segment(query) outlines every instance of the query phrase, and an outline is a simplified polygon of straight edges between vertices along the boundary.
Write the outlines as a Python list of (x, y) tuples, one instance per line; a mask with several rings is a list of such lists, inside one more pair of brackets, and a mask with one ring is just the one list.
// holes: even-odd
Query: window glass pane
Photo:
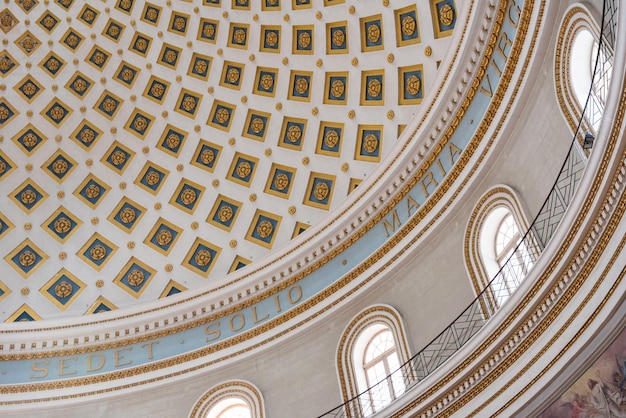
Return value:
[(229, 407), (219, 414), (217, 418), (251, 418), (251, 414), (250, 410), (248, 406), (243, 404), (238, 404)]

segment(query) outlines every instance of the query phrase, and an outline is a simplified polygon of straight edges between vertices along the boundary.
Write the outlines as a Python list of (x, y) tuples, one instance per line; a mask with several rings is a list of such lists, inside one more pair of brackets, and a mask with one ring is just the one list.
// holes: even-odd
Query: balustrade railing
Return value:
[[(534, 264), (553, 235), (572, 199), (585, 169), (588, 150), (583, 149), (583, 139), (588, 134), (596, 135), (603, 113), (604, 103), (610, 82), (617, 25), (617, 0), (604, 0), (601, 33), (598, 43), (592, 81), (579, 123), (567, 155), (557, 178), (539, 212), (511, 255), (488, 285), (457, 318), (429, 343), (409, 360), (388, 376), (355, 397), (325, 413), (317, 418), (338, 417), (363, 418), (379, 412), (429, 375), (448, 359), (475, 335), (520, 284)], [(395, 394), (385, 389), (391, 380), (394, 387), (402, 386)]]

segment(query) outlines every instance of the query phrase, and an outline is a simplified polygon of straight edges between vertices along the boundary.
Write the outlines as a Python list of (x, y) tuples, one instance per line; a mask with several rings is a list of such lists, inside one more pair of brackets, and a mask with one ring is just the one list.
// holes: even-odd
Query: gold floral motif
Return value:
[(272, 47), (276, 46), (278, 42), (278, 38), (277, 34), (273, 31), (270, 31), (266, 32), (265, 42), (267, 46)]
[(61, 159), (60, 159), (53, 161), (52, 168), (55, 174), (62, 174), (66, 173), (68, 169), (68, 165), (66, 161)]
[(196, 73), (203, 74), (206, 72), (208, 67), (206, 62), (203, 60), (196, 60), (195, 64), (194, 65), (194, 70)]
[(344, 44), (345, 40), (345, 33), (343, 29), (338, 29), (333, 32), (332, 40), (333, 46), (334, 44), (337, 48)]
[(120, 3), (119, 2), (121, 8), (125, 9), (129, 9), (132, 5), (132, 4), (131, 0), (121, 0)]
[(151, 94), (156, 97), (158, 98), (162, 96), (164, 93), (165, 89), (163, 85), (159, 83), (153, 83), (152, 87), (151, 88)]
[(157, 243), (161, 246), (165, 246), (169, 244), (172, 240), (173, 237), (171, 232), (166, 229), (162, 229), (157, 232), (156, 239)]
[(156, 185), (159, 181), (160, 179), (160, 175), (154, 170), (149, 170), (146, 174), (145, 179), (146, 183), (151, 186), (152, 186)]
[(333, 97), (338, 98), (342, 96), (344, 94), (345, 90), (345, 85), (343, 81), (339, 79), (335, 79), (332, 83), (330, 92)]
[(4, 120), (8, 118), (9, 116), (9, 109), (5, 106), (0, 106), (0, 120)]
[(93, 21), (95, 17), (95, 13), (91, 10), (89, 9), (85, 11), (85, 12), (83, 15), (83, 19), (88, 22), (92, 22)]
[(28, 11), (35, 5), (35, 1), (33, 0), (22, 0), (21, 5), (22, 3), (22, 7)]
[(256, 231), (259, 236), (260, 237), (264, 239), (270, 237), (273, 232), (273, 226), (271, 222), (266, 220), (261, 222), (257, 225)]
[(107, 253), (106, 249), (101, 245), (96, 245), (90, 249), (90, 258), (95, 261), (99, 261), (106, 257)]
[(294, 143), (298, 141), (301, 137), (302, 133), (301, 127), (297, 125), (293, 125), (288, 128), (286, 137), (289, 142)]
[(147, 40), (143, 38), (138, 38), (135, 44), (135, 45), (138, 51), (139, 50), (141, 52), (145, 52), (145, 51), (147, 48), (148, 44)]
[(11, 27), (16, 22), (8, 11), (4, 13), (3, 13), (1, 17), (0, 18), (0, 24), (5, 27)]
[(71, 228), (71, 221), (67, 218), (65, 217), (61, 217), (56, 220), (53, 226), (54, 229), (57, 233), (62, 234), (67, 233)]
[(58, 105), (54, 105), (52, 109), (50, 111), (50, 116), (56, 121), (58, 121), (62, 119), (65, 115), (65, 111), (62, 107)]
[(449, 4), (445, 4), (439, 11), (439, 19), (440, 23), (444, 26), (449, 26), (453, 23), (454, 17), (455, 15), (454, 10)]
[(104, 62), (106, 58), (105, 54), (104, 54), (100, 51), (96, 51), (93, 56), (93, 61), (98, 65), (102, 65)]
[(4, 56), (0, 58), (0, 70), (5, 71), (9, 70), (11, 66), (12, 62), (12, 61), (5, 56)]
[(324, 182), (318, 182), (315, 187), (313, 193), (314, 196), (317, 200), (322, 201), (326, 199), (328, 195), (330, 190), (328, 185)]
[(245, 30), (241, 29), (237, 29), (234, 33), (233, 38), (236, 43), (242, 44), (245, 42), (246, 38), (246, 34)]
[(108, 29), (108, 34), (113, 37), (117, 37), (120, 33), (119, 27), (118, 27), (115, 25), (111, 25)]
[(240, 161), (236, 168), (236, 172), (239, 177), (243, 179), (249, 176), (251, 172), (251, 166), (249, 162), (245, 161)]
[(29, 36), (28, 36), (24, 38), (23, 38), (20, 43), (23, 49), (27, 51), (28, 52), (30, 52), (36, 47), (37, 43), (34, 39)]
[(178, 16), (174, 19), (174, 23), (173, 25), (176, 30), (180, 31), (184, 30), (184, 29), (186, 25), (186, 20), (182, 17)]
[(122, 71), (121, 75), (122, 79), (127, 82), (133, 79), (134, 75), (134, 72), (130, 69), (126, 68)]
[(380, 81), (378, 79), (374, 78), (369, 81), (367, 87), (367, 92), (370, 97), (374, 98), (380, 95), (382, 89), (382, 85)]
[(36, 85), (29, 81), (23, 85), (22, 88), (22, 92), (27, 96), (31, 96), (35, 94), (37, 90), (37, 89)]
[(66, 42), (70, 47), (74, 48), (78, 45), (79, 41), (79, 39), (75, 34), (71, 34), (66, 38)]
[(124, 224), (128, 224), (131, 223), (135, 220), (136, 216), (136, 212), (131, 208), (129, 207), (125, 207), (120, 214), (120, 219)]
[(310, 46), (311, 42), (311, 35), (307, 32), (301, 32), (298, 37), (298, 45), (302, 48), (307, 48)]
[(42, 23), (45, 28), (49, 30), (55, 25), (56, 21), (51, 16), (47, 16), (43, 19)]
[(205, 24), (203, 28), (203, 36), (208, 38), (212, 38), (214, 36), (215, 32), (215, 28), (213, 25), (209, 24)]
[(133, 122), (133, 127), (138, 131), (142, 131), (146, 129), (148, 124), (148, 121), (143, 117), (139, 116), (138, 115)]
[(2, 174), (6, 171), (7, 167), (6, 163), (4, 161), (0, 160), (0, 174)]
[(207, 165), (214, 161), (215, 157), (215, 154), (213, 150), (209, 149), (206, 149), (201, 153), (200, 158), (203, 163)]
[(403, 18), (401, 24), (402, 29), (402, 33), (406, 36), (411, 36), (415, 33), (416, 27), (416, 21), (414, 17), (410, 15)]
[(186, 96), (183, 100), (182, 105), (183, 109), (189, 112), (193, 111), (195, 108), (197, 103), (195, 98), (190, 96)]
[(323, 140), (325, 145), (329, 148), (333, 148), (338, 144), (339, 140), (339, 135), (337, 131), (333, 129), (329, 129), (325, 134)]
[(156, 19), (158, 16), (157, 10), (152, 8), (149, 8), (147, 12), (147, 18), (150, 20), (156, 20)]
[(308, 79), (304, 77), (300, 77), (296, 82), (295, 88), (296, 92), (300, 94), (304, 94), (308, 91), (309, 85)]
[(196, 253), (196, 254), (194, 258), (195, 263), (200, 267), (204, 267), (208, 265), (211, 262), (212, 258), (211, 253), (207, 250), (201, 250)]
[(268, 74), (264, 74), (261, 78), (259, 83), (262, 89), (266, 90), (267, 91), (271, 89), (274, 83), (274, 77)]
[(136, 269), (133, 269), (129, 274), (127, 279), (129, 284), (134, 287), (137, 287), (141, 285), (144, 281), (145, 277), (144, 273), (140, 270)]
[(366, 135), (363, 141), (363, 148), (364, 148), (366, 152), (371, 153), (375, 152), (377, 150), (379, 141), (376, 135), (369, 133), (371, 134)]
[(171, 50), (167, 50), (164, 56), (165, 61), (171, 64), (175, 62), (178, 56), (178, 55), (175, 51)]
[(26, 190), (22, 192), (20, 196), (21, 202), (28, 205), (28, 204), (32, 204), (36, 201), (37, 197), (36, 193), (34, 191), (30, 190)]
[(197, 198), (197, 194), (196, 191), (190, 188), (186, 188), (181, 192), (180, 196), (180, 200), (186, 205), (189, 205), (195, 202)]
[(113, 113), (117, 107), (117, 103), (114, 99), (110, 98), (106, 98), (103, 102), (102, 105), (103, 110), (108, 113)]
[(381, 32), (380, 29), (379, 25), (377, 23), (373, 23), (368, 26), (367, 32), (367, 36), (368, 40), (372, 43), (375, 43), (379, 41)]
[(51, 58), (47, 61), (46, 66), (46, 68), (51, 71), (55, 71), (59, 69), (60, 65), (60, 63), (57, 59), (53, 58)]
[(289, 183), (289, 177), (284, 173), (280, 173), (274, 178), (274, 182), (273, 182), (276, 189), (281, 191), (286, 189), (288, 187)]
[(55, 295), (59, 298), (66, 298), (72, 294), (73, 290), (73, 288), (71, 284), (67, 281), (61, 281), (56, 285), (54, 289)]
[(230, 206), (226, 205), (222, 205), (224, 206), (221, 206), (217, 214), (218, 218), (220, 221), (225, 223), (229, 221), (232, 217), (234, 213), (233, 214), (233, 210)]
[(229, 82), (234, 84), (238, 82), (240, 77), (240, 72), (238, 69), (234, 68), (229, 68), (227, 72), (227, 77), (226, 77)]
[(23, 145), (29, 148), (33, 147), (37, 145), (38, 139), (36, 135), (32, 133), (28, 133), (22, 137), (22, 141)]
[(91, 184), (86, 188), (85, 193), (86, 196), (91, 199), (97, 198), (100, 194), (100, 188), (95, 185)]
[(87, 144), (92, 142), (95, 138), (95, 133), (92, 129), (88, 128), (86, 128), (81, 131), (80, 135), (80, 139), (82, 142)]
[(218, 122), (222, 124), (226, 123), (229, 119), (230, 117), (230, 113), (227, 109), (221, 108), (217, 110), (216, 114), (216, 118)]
[(26, 251), (22, 252), (19, 257), (19, 263), (24, 267), (29, 267), (36, 263), (36, 256), (32, 251), (26, 250)]
[(253, 118), (250, 124), (251, 129), (254, 133), (258, 134), (263, 131), (263, 130), (265, 126), (264, 120), (258, 117), (254, 117), (256, 118)]
[(85, 91), (87, 87), (87, 84), (85, 80), (81, 79), (77, 79), (73, 82), (72, 86), (75, 91), (79, 93), (81, 93)]
[(414, 95), (418, 94), (421, 88), (421, 81), (418, 76), (414, 75), (411, 75), (407, 80), (405, 89), (410, 95)]
[(110, 158), (112, 162), (115, 166), (119, 166), (125, 163), (126, 159), (126, 155), (123, 151), (117, 150), (112, 154)]

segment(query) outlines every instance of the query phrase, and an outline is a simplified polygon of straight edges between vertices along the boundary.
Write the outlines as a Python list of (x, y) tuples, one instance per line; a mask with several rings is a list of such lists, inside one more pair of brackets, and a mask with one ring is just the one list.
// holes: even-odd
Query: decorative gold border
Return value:
[[(278, 140), (278, 146), (284, 148), (291, 149), (299, 151), (302, 149), (306, 135), (308, 120), (299, 118), (285, 116), (283, 119), (283, 123)], [(304, 127), (301, 130), (300, 141), (300, 145), (293, 145), (284, 141), (283, 140), (287, 132), (287, 128), (289, 121), (296, 124), (300, 124)]]
[[(313, 78), (313, 72), (309, 71), (290, 70), (290, 77), (288, 95), (287, 99), (291, 100), (305, 102), (310, 102), (311, 98)], [(295, 78), (299, 76), (308, 78), (308, 87), (307, 89), (308, 95), (304, 97), (298, 96), (293, 95)]]
[[(150, 283), (156, 274), (156, 270), (153, 269), (149, 266), (133, 256), (129, 260), (121, 270), (119, 274), (115, 278), (112, 283), (114, 283), (130, 295), (137, 299), (139, 299)], [(129, 287), (122, 283), (122, 279), (129, 273), (129, 269), (133, 264), (137, 265), (148, 272), (150, 276), (145, 279), (144, 278), (145, 282), (140, 283), (140, 289), (136, 292), (132, 291)]]
[[(335, 189), (337, 185), (336, 176), (328, 174), (316, 172), (311, 172), (308, 181), (305, 194), (303, 200), (303, 204), (313, 207), (326, 210), (330, 208)], [(326, 180), (331, 182), (332, 186), (328, 192), (329, 193), (327, 203), (320, 203), (312, 201), (309, 197), (313, 191), (313, 187), (316, 179)]]
[(42, 318), (31, 308), (26, 304), (24, 303), (10, 316), (9, 316), (5, 322), (7, 323), (14, 322), (22, 313), (26, 313), (34, 319), (37, 320), (42, 320)]
[[(349, 77), (349, 71), (343, 71), (341, 72), (325, 72), (325, 81), (323, 101), (324, 104), (335, 105), (346, 105), (348, 97)], [(331, 99), (332, 93), (332, 86), (330, 83), (330, 79), (334, 77), (339, 78), (345, 78), (345, 82), (343, 86), (343, 93), (344, 99)]]
[[(231, 22), (229, 26), (229, 31), (227, 43), (228, 47), (240, 49), (247, 49), (249, 41), (250, 35), (250, 25), (248, 24), (233, 22)], [(233, 31), (235, 26), (245, 29), (245, 42), (243, 45), (232, 43)]]
[[(24, 100), (28, 103), (32, 103), (46, 88), (40, 84), (35, 77), (30, 74), (28, 74), (21, 79), (21, 80), (17, 82), (13, 88), (20, 96)], [(39, 90), (30, 98), (23, 93), (20, 88), (23, 84), (27, 82), (27, 81), (32, 83), (37, 86)], [(8, 72), (2, 76), (5, 77), (10, 72)], [(8, 55), (8, 52), (5, 53)]]
[[(210, 223), (210, 224), (227, 232), (231, 231), (243, 207), (243, 203), (230, 198), (219, 193), (215, 200), (215, 202), (209, 214), (206, 219), (206, 222)], [(222, 202), (225, 202), (229, 204), (238, 208), (235, 212), (232, 218), (231, 226), (229, 227), (219, 222), (214, 221), (213, 219)]]
[[(147, 209), (125, 196), (120, 201), (112, 211), (107, 218), (108, 221), (126, 233), (131, 234), (132, 232), (140, 222), (145, 213), (146, 213)], [(140, 211), (139, 216), (136, 216), (130, 228), (123, 228), (114, 218), (125, 204), (132, 206)]]
[[(195, 151), (190, 164), (207, 171), (213, 173), (216, 167), (217, 166), (223, 150), (223, 147), (217, 144), (201, 139), (198, 144)], [(215, 148), (218, 152), (216, 156), (214, 156), (213, 166), (212, 167), (199, 163), (197, 160), (200, 156), (203, 146), (206, 146), (211, 148)]]
[[(179, 96), (175, 105), (175, 112), (180, 114), (193, 120), (196, 116), (199, 109), (202, 101), (203, 95), (189, 89), (181, 88)], [(184, 102), (185, 95), (190, 96), (195, 100), (195, 105), (191, 111), (185, 111), (183, 100)]]
[[(137, 67), (131, 64), (126, 61), (122, 61), (118, 67), (115, 72), (113, 79), (122, 85), (127, 88), (132, 89), (135, 83), (139, 77), (141, 70)], [(136, 72), (130, 84), (126, 83), (119, 78), (122, 71), (125, 66)]]
[[(269, 53), (279, 54), (281, 50), (282, 26), (278, 25), (262, 25), (260, 33), (260, 40), (259, 51)], [(278, 37), (277, 42), (278, 46), (275, 48), (269, 47), (269, 48), (265, 46), (265, 42), (268, 31), (278, 31)]]
[[(176, 35), (185, 36), (188, 30), (190, 25), (191, 17), (189, 14), (182, 13), (174, 10), (171, 14), (170, 20), (167, 27), (167, 31)], [(180, 31), (172, 28), (174, 21), (176, 17), (181, 17), (185, 19), (185, 31)]]
[[(55, 181), (60, 184), (64, 182), (69, 175), (75, 170), (78, 165), (76, 161), (72, 159), (70, 155), (66, 154), (63, 150), (59, 148), (56, 152), (51, 155), (40, 167), (45, 173)], [(46, 167), (60, 156), (67, 160), (71, 165), (71, 166), (64, 174), (62, 178), (57, 177), (51, 172)]]
[[(421, 42), (421, 28), (419, 24), (419, 16), (417, 8), (414, 3), (407, 6), (399, 9), (394, 10), (394, 18), (396, 29), (396, 45), (399, 47), (416, 44)], [(402, 14), (410, 13), (411, 12), (415, 13), (415, 30), (419, 36), (408, 40), (402, 40), (402, 34), (403, 22), (399, 19)]]
[[(385, 102), (385, 72), (384, 69), (377, 70), (361, 71), (361, 80), (360, 103), (361, 106), (383, 106)], [(369, 88), (367, 84), (367, 77), (371, 76), (380, 76), (382, 79), (381, 86), (380, 99), (367, 99), (367, 92)]]
[[(22, 278), (27, 279), (49, 259), (49, 256), (44, 252), (28, 238), (27, 238), (19, 244), (9, 253), (3, 258), (9, 266), (10, 265)], [(22, 251), (26, 246), (27, 246), (33, 249), (41, 259), (32, 269), (27, 272), (25, 272), (18, 267), (13, 262), (12, 258)]]
[(180, 291), (181, 292), (189, 289), (186, 287), (177, 282), (172, 279), (171, 279), (166, 286), (159, 296), (159, 300), (163, 298), (168, 297), (168, 293), (174, 288)]
[[(63, 206), (59, 206), (59, 208), (55, 211), (40, 225), (42, 229), (48, 233), (52, 238), (61, 243), (63, 243), (69, 239), (83, 223), (81, 219), (75, 216), (73, 213)], [(52, 220), (56, 218), (56, 217), (63, 212), (76, 224), (63, 239), (60, 237), (51, 230), (48, 226)]]
[[(279, 197), (285, 199), (289, 199), (290, 194), (295, 180), (296, 174), (297, 169), (292, 167), (287, 166), (275, 163), (272, 163), (265, 187), (263, 192), (265, 193)], [(287, 189), (286, 193), (282, 193), (271, 188), (277, 170), (282, 170), (290, 173), (291, 177), (286, 187)]]
[[(170, 172), (164, 168), (148, 160), (142, 169), (133, 183), (144, 190), (151, 194), (156, 196), (159, 192), (166, 180)], [(145, 185), (141, 182), (146, 174), (150, 169), (157, 171), (163, 174), (163, 177), (160, 181), (156, 189), (152, 189)]]
[[(36, 183), (29, 177), (18, 185), (14, 190), (10, 192), (9, 197), (19, 208), (27, 214), (31, 213), (36, 209), (49, 197), (48, 193), (44, 190)], [(29, 186), (36, 190), (42, 197), (29, 209), (24, 206), (18, 199), (15, 194), (25, 188), (27, 186)]]
[(104, 296), (100, 295), (90, 306), (85, 312), (85, 315), (91, 314), (95, 314), (95, 309), (96, 311), (97, 307), (103, 304), (108, 307), (112, 310), (118, 309), (116, 305), (112, 303), (107, 299)]
[[(207, 278), (216, 263), (217, 258), (218, 259), (221, 252), (221, 248), (209, 242), (197, 237), (194, 242), (185, 256), (183, 261), (181, 265), (190, 270), (205, 278)], [(197, 268), (190, 263), (191, 258), (195, 253), (199, 245), (202, 245), (214, 251), (215, 251), (215, 255), (209, 262), (209, 266), (206, 272)]]
[[(39, 289), (39, 292), (48, 300), (53, 303), (56, 307), (62, 311), (64, 311), (68, 306), (74, 302), (79, 295), (84, 290), (87, 285), (66, 269), (62, 268), (47, 282)], [(78, 286), (78, 290), (73, 293), (65, 305), (59, 302), (58, 300), (48, 293), (49, 288), (62, 276), (66, 275), (73, 282)]]
[[(250, 155), (245, 154), (238, 152), (236, 152), (232, 159), (226, 178), (229, 180), (249, 188), (254, 179), (255, 174), (259, 164), (259, 159)], [(254, 166), (249, 174), (250, 180), (247, 182), (238, 178), (234, 177), (232, 173), (237, 169), (237, 163), (240, 158), (253, 162), (254, 162)]]
[[(361, 44), (361, 52), (368, 52), (382, 50), (384, 49), (384, 24), (382, 14), (370, 15), (372, 16), (363, 17), (359, 19), (359, 24)], [(379, 28), (379, 37), (381, 41), (380, 45), (368, 46), (367, 43), (367, 29), (366, 31), (367, 24), (377, 21), (380, 23)]]
[[(245, 237), (246, 240), (266, 248), (272, 248), (274, 242), (278, 233), (279, 228), (282, 220), (281, 216), (259, 209), (256, 210)], [(253, 235), (258, 225), (261, 216), (268, 218), (276, 222), (276, 224), (273, 228), (271, 232), (271, 238), (269, 242), (266, 242), (255, 237)]]
[[(32, 155), (35, 152), (46, 142), (48, 138), (32, 124), (30, 123), (27, 125), (15, 135), (11, 139), (19, 149), (23, 152), (28, 156)], [(40, 143), (29, 151), (20, 144), (18, 140), (29, 130), (33, 130), (41, 139)], [(13, 167), (15, 168), (17, 166), (11, 161)]]
[[(259, 95), (269, 97), (275, 97), (276, 92), (277, 88), (278, 76), (279, 71), (278, 68), (264, 67), (258, 66), (255, 77), (253, 89), (253, 93)], [(274, 75), (273, 80), (272, 91), (270, 92), (261, 90), (258, 88), (261, 76), (261, 72), (271, 73)]]
[[(113, 121), (121, 108), (124, 102), (125, 101), (110, 91), (105, 89), (96, 101), (92, 108), (99, 114), (103, 116), (107, 119)], [(118, 102), (116, 108), (110, 116), (99, 108), (99, 106), (102, 102), (106, 96), (109, 96)]]
[[(210, 75), (211, 69), (213, 63), (213, 59), (212, 57), (194, 52), (190, 60), (190, 65), (187, 74), (188, 76), (196, 78), (200, 80), (207, 81)], [(198, 59), (200, 59), (204, 61), (208, 61), (208, 65), (206, 71), (206, 75), (202, 76), (193, 72), (193, 67)]]
[[(127, 169), (130, 164), (130, 162), (135, 155), (135, 152), (130, 149), (120, 142), (114, 140), (111, 145), (103, 155), (99, 162), (111, 168), (115, 172), (121, 175)], [(112, 164), (107, 160), (115, 148), (119, 148), (125, 152), (129, 155), (123, 164), (123, 168), (119, 168)]]
[[(74, 110), (66, 104), (57, 97), (54, 97), (51, 101), (40, 113), (40, 115), (52, 124), (57, 128), (61, 127), (70, 117)], [(48, 116), (47, 112), (55, 106), (60, 106), (64, 109), (66, 113), (58, 123)], [(15, 113), (11, 118), (11, 119), (19, 114), (16, 110)]]
[[(117, 246), (100, 234), (96, 232), (92, 235), (82, 247), (76, 252), (76, 256), (92, 268), (97, 271), (101, 271), (112, 257), (113, 257), (118, 248)], [(87, 249), (93, 245), (96, 240), (100, 241), (104, 244), (109, 247), (111, 251), (105, 258), (103, 263), (99, 265), (95, 263), (88, 257), (83, 254)]]
[[(150, 247), (164, 256), (168, 256), (171, 251), (182, 234), (183, 230), (172, 223), (168, 221), (161, 217), (159, 217), (150, 231), (147, 235), (143, 242), (146, 245)], [(170, 229), (176, 232), (176, 235), (169, 244), (168, 250), (165, 250), (159, 246), (152, 243), (151, 241), (154, 236), (161, 226), (165, 226)]]
[[(347, 19), (342, 21), (326, 23), (326, 55), (345, 54), (349, 54), (349, 38), (348, 34), (349, 28)], [(344, 35), (345, 37), (345, 48), (339, 49), (332, 49), (331, 45), (333, 38), (331, 34), (333, 29), (339, 28), (340, 27), (345, 29)]]
[[(358, 125), (357, 138), (355, 149), (354, 159), (356, 160), (374, 162), (379, 162), (381, 159), (383, 145), (384, 131), (384, 125), (372, 125)], [(377, 146), (378, 152), (378, 156), (369, 156), (361, 154), (360, 151), (363, 146), (364, 137), (364, 133), (366, 130), (379, 131), (379, 138), (377, 138), (378, 142)]]
[[(68, 81), (65, 85), (64, 88), (76, 97), (82, 100), (89, 92), (96, 83), (84, 74), (77, 70), (72, 77)], [(78, 77), (80, 77), (89, 83), (89, 85), (84, 91), (82, 95), (78, 93), (71, 87)]]
[[(269, 126), (271, 118), (271, 113), (261, 111), (253, 109), (249, 109), (243, 126), (242, 136), (256, 141), (264, 142), (267, 134), (269, 130)], [(261, 130), (264, 134), (259, 136), (248, 133), (250, 127), (254, 116), (264, 117), (267, 120)]]
[[(154, 75), (151, 75), (142, 94), (142, 96), (158, 104), (162, 104), (168, 94), (171, 83)], [(149, 95), (149, 93), (155, 81), (165, 86), (164, 92), (161, 100), (159, 100), (153, 96)]]
[(231, 273), (237, 270), (236, 268), (239, 263), (241, 262), (247, 265), (249, 265), (252, 261), (239, 255), (236, 255), (227, 273)]
[[(297, 55), (314, 55), (314, 50), (315, 46), (314, 41), (315, 30), (314, 29), (314, 25), (294, 25), (292, 32), (292, 54)], [(299, 39), (298, 35), (297, 35), (299, 31), (311, 31), (310, 40), (310, 49), (299, 49)]]
[[(244, 76), (245, 64), (240, 63), (232, 61), (225, 60), (223, 63), (221, 75), (219, 84), (220, 86), (239, 91), (241, 90), (241, 87), (244, 81)], [(228, 70), (230, 66), (238, 70), (237, 84), (227, 82)]]
[[(212, 108), (208, 118), (206, 124), (220, 130), (227, 132), (229, 131), (233, 121), (236, 109), (236, 105), (225, 102), (218, 100), (214, 100)], [(213, 122), (215, 115), (218, 106), (229, 109), (230, 111), (228, 122), (225, 126), (220, 125)]]
[[(105, 49), (95, 44), (91, 49), (86, 55), (83, 61), (98, 71), (102, 73), (109, 62), (111, 58), (111, 54)], [(99, 66), (90, 60), (91, 56), (92, 57), (96, 50), (101, 51), (105, 57), (105, 59), (102, 65), (103, 66)]]
[[(124, 127), (125, 130), (130, 133), (142, 140), (144, 140), (155, 123), (156, 118), (152, 115), (138, 108), (135, 108), (128, 119)], [(133, 124), (136, 120), (137, 116), (148, 119), (147, 126), (142, 134), (131, 128), (131, 124)]]
[[(181, 210), (192, 215), (198, 207), (199, 202), (207, 188), (186, 178), (182, 178), (180, 182), (172, 196), (169, 201), (169, 204), (176, 207)], [(198, 190), (198, 194), (193, 202), (193, 206), (191, 209), (176, 202), (183, 189), (186, 186), (188, 186)]]
[[(94, 209), (101, 203), (108, 192), (110, 191), (111, 187), (105, 183), (97, 177), (91, 173), (89, 173), (74, 191), (73, 194), (75, 196), (85, 204), (91, 208)], [(84, 198), (80, 193), (82, 190), (91, 180), (104, 188), (104, 192), (99, 197), (96, 204), (93, 204), (89, 201)]]
[[(335, 157), (339, 157), (341, 153), (345, 131), (345, 127), (344, 123), (322, 121), (321, 120), (320, 125), (318, 132), (317, 140), (315, 152), (317, 154), (330, 156)], [(338, 142), (338, 148), (336, 152), (334, 151), (325, 150), (322, 148), (324, 140), (324, 132), (326, 127), (330, 128), (334, 128), (335, 131), (339, 130), (340, 132)]]

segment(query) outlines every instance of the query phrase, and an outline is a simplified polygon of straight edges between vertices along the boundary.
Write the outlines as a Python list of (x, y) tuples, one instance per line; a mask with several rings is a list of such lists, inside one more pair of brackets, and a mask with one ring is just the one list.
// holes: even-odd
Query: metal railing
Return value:
[[(433, 372), (474, 336), (520, 284), (534, 264), (553, 235), (576, 191), (586, 165), (586, 150), (582, 150), (582, 141), (587, 133), (596, 134), (603, 114), (604, 100), (598, 100), (599, 85), (607, 94), (610, 81), (617, 24), (617, 0), (604, 0), (602, 20), (602, 33), (598, 43), (592, 81), (579, 123), (567, 155), (555, 182), (539, 212), (511, 255), (486, 287), (458, 317), (429, 343), (409, 360), (385, 378), (353, 398), (318, 417), (343, 417), (358, 418), (370, 416), (383, 409)], [(385, 389), (390, 381), (395, 389), (395, 393)]]

